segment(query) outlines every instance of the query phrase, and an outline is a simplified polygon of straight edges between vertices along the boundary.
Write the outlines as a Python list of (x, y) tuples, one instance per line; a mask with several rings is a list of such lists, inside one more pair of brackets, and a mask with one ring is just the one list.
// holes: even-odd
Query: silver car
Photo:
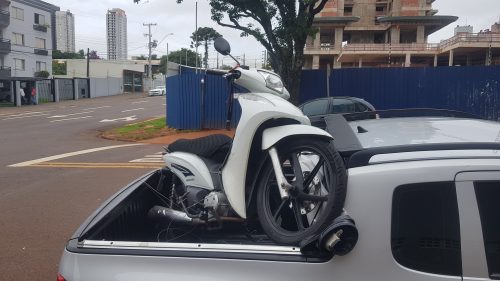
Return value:
[(163, 200), (160, 194), (169, 179), (168, 170), (154, 171), (140, 178), (114, 195), (89, 217), (70, 238), (63, 252), (59, 268), (60, 280), (251, 280), (350, 280), (354, 281), (419, 280), (491, 280), (500, 278), (500, 147), (499, 139), (500, 123), (476, 119), (457, 117), (428, 116), (422, 117), (386, 118), (350, 121), (339, 115), (326, 116), (327, 129), (334, 134), (337, 148), (345, 160), (348, 174), (348, 189), (344, 208), (355, 222), (360, 237), (354, 247), (347, 255), (330, 255), (296, 246), (277, 245), (265, 237), (255, 224), (229, 224), (224, 230), (177, 229), (167, 222), (150, 219), (147, 214), (151, 207)]

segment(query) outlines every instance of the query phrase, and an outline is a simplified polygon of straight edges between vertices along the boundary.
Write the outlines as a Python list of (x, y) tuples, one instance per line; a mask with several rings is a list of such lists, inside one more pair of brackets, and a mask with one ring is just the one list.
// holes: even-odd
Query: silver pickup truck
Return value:
[(118, 192), (89, 217), (68, 241), (61, 258), (58, 280), (121, 280), (288, 280), (371, 280), (416, 280), (499, 280), (500, 274), (500, 123), (469, 118), (433, 116), (428, 114), (424, 117), (382, 118), (363, 120), (338, 116), (326, 117), (327, 130), (334, 135), (337, 148), (345, 160), (348, 174), (348, 189), (344, 207), (355, 222), (359, 235), (356, 246), (346, 255), (326, 255), (297, 247), (276, 245), (259, 230), (259, 226), (251, 223), (227, 225), (223, 230), (178, 229), (167, 222), (149, 219), (147, 215), (151, 207), (161, 203), (159, 182), (168, 180), (168, 171), (160, 170), (151, 172)]

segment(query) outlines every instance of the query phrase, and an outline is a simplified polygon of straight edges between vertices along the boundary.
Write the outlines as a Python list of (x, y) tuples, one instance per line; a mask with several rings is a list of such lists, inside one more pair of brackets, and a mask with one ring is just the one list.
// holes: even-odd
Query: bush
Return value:
[(48, 78), (50, 75), (51, 74), (47, 71), (37, 71), (39, 72), (35, 72), (35, 77), (44, 78)]

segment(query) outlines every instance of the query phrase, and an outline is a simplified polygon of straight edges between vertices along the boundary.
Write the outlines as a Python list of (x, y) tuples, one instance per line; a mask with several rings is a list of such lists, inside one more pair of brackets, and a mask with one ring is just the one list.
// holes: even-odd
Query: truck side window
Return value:
[(500, 182), (474, 182), (475, 190), (481, 221), (485, 249), (488, 267), (489, 275), (492, 279), (500, 279), (500, 203)]
[(391, 243), (393, 256), (398, 263), (408, 268), (424, 272), (445, 275), (462, 276), (458, 207), (454, 182), (435, 182), (404, 185), (396, 188), (393, 195), (392, 212)]

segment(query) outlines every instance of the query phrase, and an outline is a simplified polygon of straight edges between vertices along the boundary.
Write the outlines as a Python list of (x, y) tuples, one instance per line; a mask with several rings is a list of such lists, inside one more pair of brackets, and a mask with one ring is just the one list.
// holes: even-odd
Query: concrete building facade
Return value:
[(57, 50), (64, 52), (70, 52), (75, 53), (75, 22), (74, 15), (69, 11), (56, 11), (56, 42)]
[(492, 60), (486, 61), (486, 57), (496, 56), (496, 48), (500, 48), (500, 36), (489, 34), (466, 34), (460, 33), (453, 37), (438, 44), (428, 44), (428, 36), (459, 18), (452, 16), (435, 15), (439, 12), (432, 7), (434, 0), (329, 0), (322, 12), (317, 15), (312, 25), (318, 29), (317, 35), (308, 38), (305, 50), (305, 68), (314, 69), (322, 68), (361, 67), (384, 67), (458, 65), (487, 64)]
[(107, 30), (107, 52), (109, 60), (126, 60), (128, 56), (127, 53), (127, 20), (125, 12), (126, 11), (116, 8), (108, 11), (106, 16)]
[(21, 78), (32, 78), (37, 76), (40, 71), (48, 71), (50, 74), (52, 70), (52, 64), (53, 34), (54, 29), (52, 24), (55, 13), (60, 8), (39, 0), (11, 0), (9, 5), (10, 15), (10, 20), (9, 25), (2, 30), (2, 35), (5, 40), (10, 40), (10, 52), (6, 53), (2, 58), (2, 65), (11, 67), (10, 77)]

